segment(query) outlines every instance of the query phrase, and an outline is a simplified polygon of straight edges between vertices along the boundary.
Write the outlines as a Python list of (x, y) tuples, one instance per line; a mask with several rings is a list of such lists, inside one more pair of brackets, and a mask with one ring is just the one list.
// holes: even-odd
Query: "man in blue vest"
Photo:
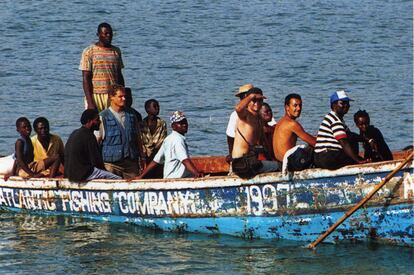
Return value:
[(102, 154), (106, 170), (127, 179), (138, 176), (141, 168), (140, 162), (145, 163), (138, 120), (132, 109), (126, 106), (125, 89), (122, 85), (113, 85), (112, 89), (109, 91), (110, 107), (100, 113), (102, 122), (97, 139), (102, 144)]

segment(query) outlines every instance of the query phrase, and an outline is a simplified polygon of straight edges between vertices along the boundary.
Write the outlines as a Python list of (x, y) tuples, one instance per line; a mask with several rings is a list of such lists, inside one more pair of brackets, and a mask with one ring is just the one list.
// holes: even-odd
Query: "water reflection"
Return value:
[[(373, 274), (397, 272), (406, 272), (414, 269), (414, 249), (363, 243), (356, 244), (322, 245), (315, 251), (304, 249), (304, 243), (284, 241), (268, 241), (262, 240), (246, 241), (231, 237), (196, 234), (184, 234), (162, 233), (126, 224), (110, 224), (63, 216), (49, 217), (20, 214), (0, 213), (0, 229), (3, 237), (0, 241), (0, 270), (7, 273), (41, 271), (56, 273), (110, 273), (114, 272), (149, 273), (204, 273), (208, 272), (245, 273), (286, 273), (295, 274), (300, 273)], [(373, 259), (381, 259), (380, 265)]]

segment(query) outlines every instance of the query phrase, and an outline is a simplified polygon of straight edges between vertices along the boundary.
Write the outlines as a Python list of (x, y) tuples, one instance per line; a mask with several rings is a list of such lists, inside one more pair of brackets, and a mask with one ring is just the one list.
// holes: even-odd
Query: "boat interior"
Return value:
[[(230, 166), (226, 160), (225, 156), (197, 156), (191, 158), (193, 162), (199, 171), (201, 171), (205, 174), (209, 174), (211, 176), (219, 176), (228, 175)], [(393, 156), (394, 160), (405, 159), (411, 152), (411, 150), (404, 151), (397, 151), (393, 152)]]

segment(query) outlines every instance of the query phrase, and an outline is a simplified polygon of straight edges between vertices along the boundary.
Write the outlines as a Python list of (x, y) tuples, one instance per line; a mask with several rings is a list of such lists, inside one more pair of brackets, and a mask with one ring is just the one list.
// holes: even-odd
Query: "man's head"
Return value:
[(145, 102), (145, 109), (148, 115), (158, 116), (160, 110), (159, 103), (157, 100), (153, 99), (150, 99)]
[(35, 131), (39, 139), (41, 140), (49, 137), (49, 124), (48, 120), (44, 117), (39, 117), (35, 119), (33, 123), (33, 128)]
[(264, 102), (260, 110), (260, 114), (264, 122), (268, 123), (269, 122), (272, 120), (273, 116), (272, 110), (269, 104), (265, 102)]
[(183, 112), (179, 111), (175, 111), (170, 118), (171, 124), (172, 129), (177, 132), (183, 135), (184, 135), (187, 133), (188, 129), (188, 122)]
[(83, 126), (93, 131), (98, 130), (99, 130), (100, 122), (101, 124), (98, 111), (95, 109), (87, 109), (82, 113), (80, 121)]
[(248, 110), (252, 113), (258, 113), (260, 110), (262, 106), (263, 102), (263, 93), (261, 89), (256, 87), (252, 87), (254, 88), (249, 89), (246, 94), (246, 97), (252, 95), (250, 94), (254, 94), (258, 96), (258, 97), (250, 101), (248, 105)]
[(354, 114), (354, 121), (356, 125), (362, 133), (365, 133), (370, 125), (370, 118), (368, 113), (364, 110), (360, 110)]
[(249, 84), (245, 84), (239, 87), (238, 91), (235, 95), (235, 96), (240, 98), (241, 101), (244, 97), (245, 97), (247, 92), (252, 88), (254, 88), (254, 86), (252, 84), (248, 83)]
[(131, 107), (133, 102), (132, 93), (132, 92), (131, 88), (127, 87), (125, 87), (125, 104), (127, 107)]
[(99, 24), (98, 28), (97, 29), (97, 34), (100, 44), (105, 47), (110, 47), (111, 45), (113, 34), (112, 28), (109, 24), (104, 22), (104, 23)]
[(348, 111), (350, 107), (350, 103), (351, 99), (348, 96), (345, 90), (339, 90), (332, 94), (330, 98), (331, 108), (339, 117), (343, 117)]
[(291, 93), (285, 97), (285, 114), (291, 118), (294, 119), (296, 119), (300, 117), (302, 108), (302, 100), (300, 95), (295, 93)]
[(116, 110), (125, 108), (126, 104), (126, 95), (125, 88), (121, 85), (116, 84), (112, 86), (108, 93), (109, 99), (110, 99), (111, 107)]
[(32, 128), (31, 129), (30, 121), (25, 117), (21, 117), (16, 120), (16, 130), (21, 136), (28, 137), (30, 136)]

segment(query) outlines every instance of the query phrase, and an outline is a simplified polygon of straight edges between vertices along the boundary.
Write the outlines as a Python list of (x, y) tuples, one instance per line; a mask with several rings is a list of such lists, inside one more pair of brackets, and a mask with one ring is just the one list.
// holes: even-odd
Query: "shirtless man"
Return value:
[(260, 112), (264, 97), (261, 89), (257, 88), (251, 88), (243, 99), (236, 105), (235, 109), (239, 118), (237, 122), (234, 144), (232, 152), (232, 168), (234, 173), (239, 176), (248, 178), (264, 172), (270, 172), (279, 170), (279, 166), (277, 162), (271, 161), (261, 161), (257, 160), (257, 155), (254, 151), (254, 146), (258, 144), (263, 130), (263, 123)]
[[(314, 148), (317, 138), (307, 133), (296, 119), (300, 117), (302, 106), (301, 96), (293, 93), (285, 96), (285, 115), (277, 122), (273, 137), (273, 148), (276, 159), (282, 162), (287, 151), (296, 146), (297, 138), (299, 138)], [(289, 155), (288, 164), (289, 170), (302, 170), (309, 167), (307, 167), (311, 163), (305, 164), (305, 159), (312, 160), (311, 151), (297, 148), (296, 150)]]
[[(234, 139), (236, 130), (236, 124), (238, 119), (237, 112), (233, 111), (230, 116), (226, 130), (227, 141), (229, 153), (230, 156), (232, 153), (234, 143)], [(234, 95), (237, 97), (241, 100), (244, 98), (249, 89), (253, 88), (254, 87), (252, 84), (248, 83), (243, 85), (239, 87), (238, 92)], [(230, 158), (226, 158), (230, 161)]]

